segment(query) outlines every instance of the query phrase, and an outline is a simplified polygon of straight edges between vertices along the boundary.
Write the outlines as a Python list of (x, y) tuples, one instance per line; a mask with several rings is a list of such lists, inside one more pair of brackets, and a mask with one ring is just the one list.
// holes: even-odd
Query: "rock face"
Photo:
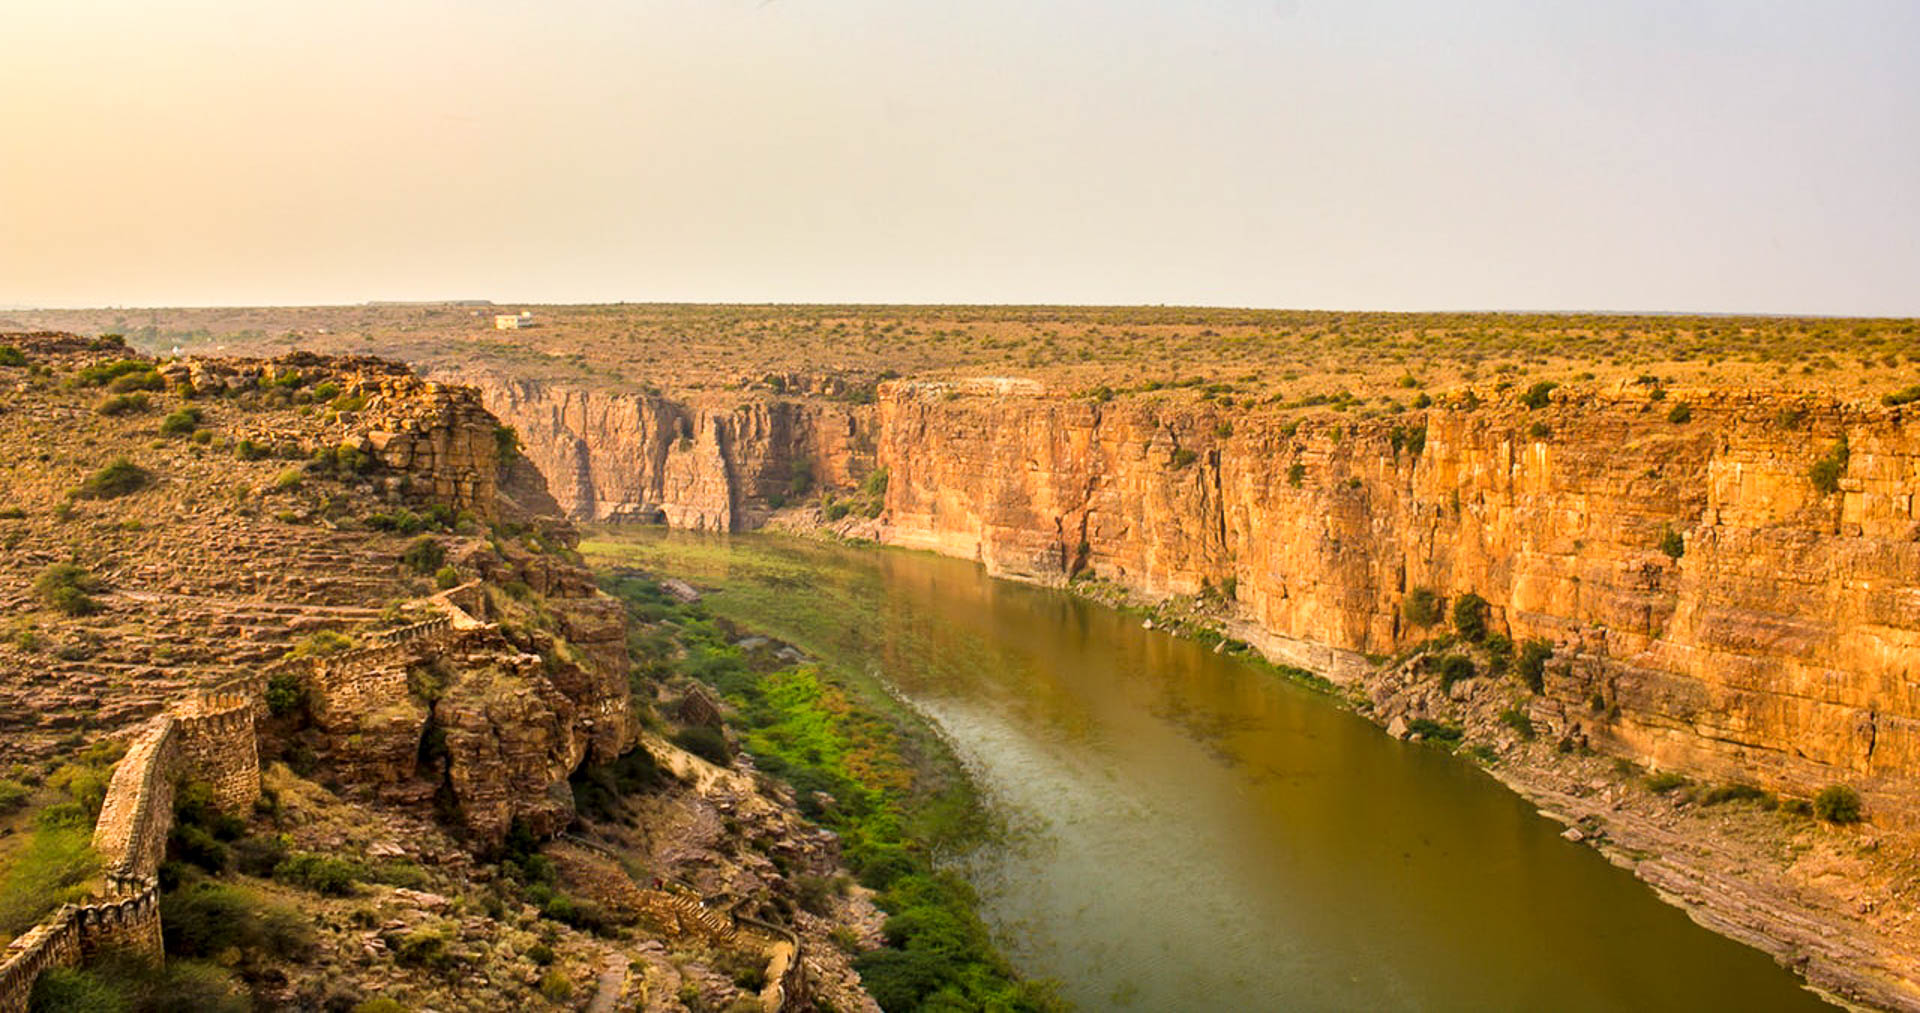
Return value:
[(584, 520), (648, 520), (696, 530), (727, 531), (756, 527), (771, 505), (797, 499), (816, 487), (837, 488), (853, 484), (874, 466), (873, 413), (859, 406), (831, 402), (717, 397), (677, 401), (650, 394), (616, 394), (489, 375), (459, 377), (479, 390), (490, 410), (519, 433), (524, 453), (546, 477), (548, 489), (567, 516)]
[[(1410, 591), (1429, 588), (1445, 603), (1472, 592), (1487, 600), (1491, 630), (1555, 646), (1536, 719), (1616, 754), (1713, 778), (1739, 778), (1802, 795), (1839, 780), (1861, 787), (1879, 818), (1907, 823), (1920, 816), (1910, 789), (1920, 771), (1920, 507), (1920, 417), (1910, 410), (1783, 395), (1641, 387), (1557, 392), (1546, 406), (1460, 400), (1390, 419), (1293, 418), (1279, 411), (1188, 403), (1107, 402), (896, 381), (869, 408), (801, 398), (679, 404), (660, 398), (612, 398), (532, 385), (482, 384), (488, 404), (519, 427), (530, 457), (575, 490), (558, 498), (578, 517), (656, 516), (673, 525), (727, 529), (752, 525), (787, 478), (806, 469), (834, 488), (876, 467), (889, 470), (884, 516), (866, 532), (893, 544), (977, 559), (997, 574), (1051, 583), (1093, 574), (1153, 595), (1227, 593), (1269, 655), (1346, 680), (1366, 678), (1371, 661), (1446, 630), (1409, 624), (1402, 608)], [(1823, 457), (1834, 463), (1826, 491), (1811, 475)], [(667, 447), (682, 419), (692, 446)]]

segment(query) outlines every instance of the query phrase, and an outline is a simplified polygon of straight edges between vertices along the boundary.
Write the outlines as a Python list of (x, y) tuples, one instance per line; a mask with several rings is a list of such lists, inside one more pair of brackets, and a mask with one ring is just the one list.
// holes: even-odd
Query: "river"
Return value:
[(591, 563), (635, 562), (712, 587), (711, 608), (795, 643), (833, 664), (859, 667), (882, 679), (943, 730), (1010, 832), (955, 861), (977, 889), (1001, 947), (1024, 973), (1057, 978), (1081, 1010), (1831, 1010), (1765, 955), (1702, 928), (1594, 851), (1560, 838), (1560, 828), (1471, 762), (1429, 745), (1399, 742), (1322, 694), (1062, 592), (992, 579), (971, 561), (765, 535), (718, 538), (621, 530), (587, 545)]

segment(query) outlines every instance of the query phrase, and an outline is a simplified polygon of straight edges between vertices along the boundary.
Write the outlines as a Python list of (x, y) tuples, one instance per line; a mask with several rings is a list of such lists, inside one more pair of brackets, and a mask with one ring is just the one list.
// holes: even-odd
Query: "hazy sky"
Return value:
[(1920, 315), (1920, 2), (1611, 1), (1446, 3), (1348, 0), (339, 0), (0, 0), (0, 306), (355, 302), (376, 299), (1183, 303), (1322, 308), (1567, 308)]

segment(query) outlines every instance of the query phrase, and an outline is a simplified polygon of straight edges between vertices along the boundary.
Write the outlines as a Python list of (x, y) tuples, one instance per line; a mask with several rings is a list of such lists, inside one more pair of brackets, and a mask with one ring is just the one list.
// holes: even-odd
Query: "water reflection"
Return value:
[(992, 801), (1022, 832), (962, 860), (1013, 960), (1027, 972), (1061, 978), (1082, 1009), (1189, 1010), (1339, 1009), (1776, 1010), (1826, 1008), (1765, 956), (1701, 929), (1595, 853), (1559, 838), (1559, 828), (1465, 761), (1387, 738), (1369, 723), (1302, 688), (1060, 593), (987, 579), (977, 565), (929, 556), (755, 537), (752, 554), (789, 565), (733, 568), (731, 580), (782, 581), (802, 567), (812, 587), (758, 605), (754, 620), (836, 662), (874, 667), (949, 733)]

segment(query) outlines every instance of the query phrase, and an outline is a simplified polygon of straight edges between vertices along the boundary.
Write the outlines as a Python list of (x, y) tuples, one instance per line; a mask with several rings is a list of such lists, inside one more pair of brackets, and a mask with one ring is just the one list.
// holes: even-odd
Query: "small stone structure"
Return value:
[(163, 954), (157, 874), (172, 826), (176, 784), (195, 780), (212, 786), (214, 804), (227, 812), (244, 813), (261, 795), (256, 723), (265, 715), (265, 687), (274, 672), (296, 669), (340, 706), (376, 705), (406, 691), (404, 668), (393, 665), (428, 640), (452, 643), (472, 631), (489, 628), (454, 601), (475, 601), (477, 582), (430, 598), (444, 614), (375, 636), (374, 646), (325, 658), (290, 661), (194, 691), (140, 730), (114, 771), (95, 829), (93, 843), (105, 860), (103, 896), (84, 904), (70, 904), (11, 943), (0, 957), (0, 1013), (25, 1013), (37, 977), (51, 966), (76, 966), (102, 947), (120, 948), (160, 958)]

